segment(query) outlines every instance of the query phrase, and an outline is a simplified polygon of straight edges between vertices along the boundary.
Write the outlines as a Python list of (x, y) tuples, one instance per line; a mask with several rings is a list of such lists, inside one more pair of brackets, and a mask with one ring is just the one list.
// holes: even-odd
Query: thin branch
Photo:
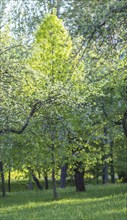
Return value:
[(103, 104), (102, 108), (104, 116), (109, 120), (116, 125), (122, 125), (123, 124), (122, 121), (124, 119), (119, 119), (118, 121), (114, 121), (110, 119), (107, 118), (109, 117), (105, 109), (104, 105)]
[(17, 47), (21, 47), (23, 45), (19, 44), (17, 45), (15, 45), (8, 47), (2, 51), (1, 49), (0, 55), (1, 55), (10, 50)]
[[(82, 51), (82, 53), (80, 58), (77, 64), (77, 66), (82, 59), (84, 55), (84, 54), (88, 48), (88, 47), (90, 43), (97, 31), (101, 29), (107, 22), (107, 17), (112, 15), (110, 14), (113, 13), (111, 14), (115, 13), (113, 14), (117, 13), (121, 13), (124, 12), (127, 8), (127, 4), (125, 4), (125, 5), (119, 8), (112, 7), (108, 10), (110, 11), (105, 15), (105, 20), (102, 21), (104, 22), (101, 22), (94, 26), (94, 30), (88, 35), (87, 40), (86, 39), (82, 41), (82, 43), (79, 49), (75, 55), (74, 57), (75, 57), (80, 53), (78, 52)], [(86, 44), (86, 47), (82, 50), (82, 49)]]

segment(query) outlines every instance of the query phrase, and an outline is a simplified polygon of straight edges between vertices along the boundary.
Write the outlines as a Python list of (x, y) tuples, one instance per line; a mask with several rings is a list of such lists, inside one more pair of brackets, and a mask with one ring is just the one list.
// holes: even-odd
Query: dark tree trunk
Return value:
[(127, 183), (127, 173), (123, 172), (125, 171), (120, 171), (118, 174), (118, 178), (122, 180), (123, 183)]
[(102, 177), (102, 182), (103, 184), (107, 184), (108, 182), (108, 164), (105, 162), (104, 166), (103, 164)]
[(53, 196), (54, 200), (57, 200), (58, 198), (57, 190), (56, 185), (55, 170), (55, 163), (54, 150), (54, 144), (52, 144), (52, 180), (53, 192)]
[(99, 178), (97, 174), (96, 180), (97, 186), (99, 183)]
[(115, 178), (114, 167), (114, 163), (112, 159), (111, 162), (111, 183), (115, 184), (113, 183), (115, 183)]
[(29, 190), (33, 190), (33, 188), (32, 177), (31, 173), (29, 173), (29, 177), (28, 188)]
[(61, 171), (60, 184), (60, 188), (65, 188), (66, 187), (66, 183), (67, 169), (67, 164), (65, 164), (65, 165), (61, 167)]
[(122, 122), (125, 135), (127, 138), (127, 109), (125, 113), (124, 112), (123, 122)]
[(113, 183), (114, 185), (115, 181), (115, 174), (114, 167), (113, 154), (113, 142), (112, 140), (110, 144), (111, 158), (110, 166), (111, 176), (111, 183)]
[[(107, 184), (108, 180), (108, 165), (106, 161), (106, 159), (110, 156), (105, 154), (102, 159), (103, 161), (102, 176), (102, 182), (103, 184)], [(105, 149), (105, 145), (108, 144), (108, 139), (107, 138), (108, 132), (107, 127), (104, 127), (104, 134), (105, 138), (103, 140), (103, 144), (104, 144), (103, 148)]]
[(84, 183), (84, 172), (76, 171), (75, 174), (75, 181), (76, 189), (77, 193), (79, 191), (86, 191)]
[(38, 189), (42, 190), (43, 189), (41, 184), (40, 183), (38, 179), (35, 175), (34, 173), (31, 173), (32, 176), (34, 181), (36, 184), (38, 188)]
[(5, 186), (5, 181), (4, 177), (3, 164), (1, 160), (0, 163), (0, 169), (2, 184), (1, 182), (2, 186), (2, 197), (5, 197), (6, 193)]
[(38, 189), (42, 190), (43, 188), (37, 177), (35, 176), (34, 171), (30, 168), (32, 167), (28, 167), (28, 169), (32, 177), (38, 188)]
[(84, 178), (84, 171), (79, 171), (79, 167), (74, 170), (75, 172), (75, 176), (74, 174), (75, 179), (75, 183), (76, 189), (77, 192), (82, 191), (86, 191), (85, 187)]
[(52, 178), (53, 192), (53, 196), (54, 200), (57, 200), (58, 198), (57, 190), (56, 185), (55, 173), (55, 169), (53, 167), (52, 172)]
[(45, 188), (47, 191), (49, 187), (48, 184), (48, 177), (46, 172), (44, 175), (45, 184)]
[(96, 183), (99, 184), (99, 166), (97, 161), (97, 165), (96, 168), (97, 166), (96, 173)]
[(11, 192), (11, 182), (10, 184), (11, 178), (11, 171), (9, 167), (8, 176), (8, 192)]

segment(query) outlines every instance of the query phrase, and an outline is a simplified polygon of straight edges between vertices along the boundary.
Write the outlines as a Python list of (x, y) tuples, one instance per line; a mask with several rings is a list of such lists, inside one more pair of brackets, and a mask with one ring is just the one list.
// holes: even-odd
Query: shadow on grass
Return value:
[[(2, 210), (1, 215), (3, 220), (34, 220), (32, 219), (41, 220), (66, 220), (64, 219), (73, 220), (103, 220), (109, 220), (111, 219), (122, 220), (126, 219), (125, 208), (126, 207), (123, 207), (124, 202), (124, 198), (122, 193), (120, 192), (114, 195), (114, 197), (108, 196), (107, 195), (99, 198), (98, 197), (94, 198), (93, 198), (89, 195), (82, 193), (77, 194), (78, 196), (74, 197), (74, 192), (72, 191), (69, 193), (70, 195), (68, 199), (65, 193), (65, 192), (61, 192), (61, 194), (63, 193), (63, 198), (57, 201), (55, 201), (47, 200), (44, 196), (44, 200), (42, 200), (43, 193), (40, 194), (36, 193), (31, 193), (30, 197), (25, 200), (26, 198), (25, 196), (24, 200), (26, 201), (22, 201), (23, 197), (18, 198), (21, 200), (18, 200), (16, 192), (14, 195), (14, 199), (16, 199), (15, 203), (14, 203)], [(51, 192), (49, 190), (49, 196), (51, 196)], [(24, 196), (24, 193), (21, 195)], [(99, 189), (98, 192), (99, 194)], [(8, 198), (9, 199), (10, 195)]]
[[(65, 198), (100, 198), (109, 196), (113, 196), (118, 194), (123, 193), (123, 194), (127, 192), (127, 184), (109, 184), (105, 185), (89, 185), (85, 188), (87, 188), (86, 192), (75, 192), (75, 188), (74, 187), (70, 189), (69, 187), (68, 190), (61, 190), (60, 195), (60, 199)], [(73, 192), (72, 190), (73, 188)]]
[[(79, 200), (86, 199), (96, 199), (108, 197), (110, 196), (111, 197), (122, 193), (123, 194), (127, 192), (127, 184), (120, 184), (112, 185), (114, 184), (110, 184), (108, 185), (96, 185), (98, 186), (88, 185), (87, 187), (87, 191), (85, 192), (77, 192), (75, 191), (75, 187), (69, 187), (66, 189), (58, 189), (59, 200), (57, 201), (67, 200), (71, 200), (75, 199), (76, 200), (81, 199)], [(7, 193), (7, 195), (6, 197), (1, 199), (1, 204), (6, 206), (6, 204), (11, 205), (22, 205), (26, 204), (30, 202), (45, 202), (43, 203), (49, 202), (47, 203), (54, 201), (53, 198), (53, 193), (51, 189), (50, 190), (38, 191), (40, 190), (27, 191), (19, 192)]]

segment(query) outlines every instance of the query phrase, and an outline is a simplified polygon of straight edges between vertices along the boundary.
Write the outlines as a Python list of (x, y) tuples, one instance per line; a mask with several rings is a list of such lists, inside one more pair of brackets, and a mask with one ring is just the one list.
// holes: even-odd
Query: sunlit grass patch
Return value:
[(6, 198), (2, 199), (1, 202), (0, 219), (3, 220), (63, 220), (108, 220), (126, 220), (126, 211), (127, 184), (118, 184), (116, 185), (111, 185), (101, 186), (103, 185), (95, 186), (89, 185), (87, 188), (87, 192), (77, 193), (74, 187), (69, 187), (64, 190), (58, 189), (59, 197), (59, 201), (53, 201), (52, 196), (52, 190), (44, 191), (33, 191), (19, 192), (8, 194)]

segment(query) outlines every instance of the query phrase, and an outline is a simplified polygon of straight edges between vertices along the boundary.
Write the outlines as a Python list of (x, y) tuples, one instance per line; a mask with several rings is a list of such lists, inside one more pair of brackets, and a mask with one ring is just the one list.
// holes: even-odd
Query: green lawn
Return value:
[(97, 185), (99, 186), (91, 185), (87, 185), (87, 192), (76, 193), (74, 187), (69, 187), (64, 190), (58, 189), (59, 197), (59, 201), (52, 201), (52, 190), (45, 191), (39, 191), (33, 190), (35, 191), (14, 192), (7, 194), (7, 198), (1, 198), (0, 216), (0, 220), (115, 220), (127, 220), (127, 201), (126, 203), (127, 195), (127, 184), (119, 184), (113, 185), (109, 184), (107, 185)]

